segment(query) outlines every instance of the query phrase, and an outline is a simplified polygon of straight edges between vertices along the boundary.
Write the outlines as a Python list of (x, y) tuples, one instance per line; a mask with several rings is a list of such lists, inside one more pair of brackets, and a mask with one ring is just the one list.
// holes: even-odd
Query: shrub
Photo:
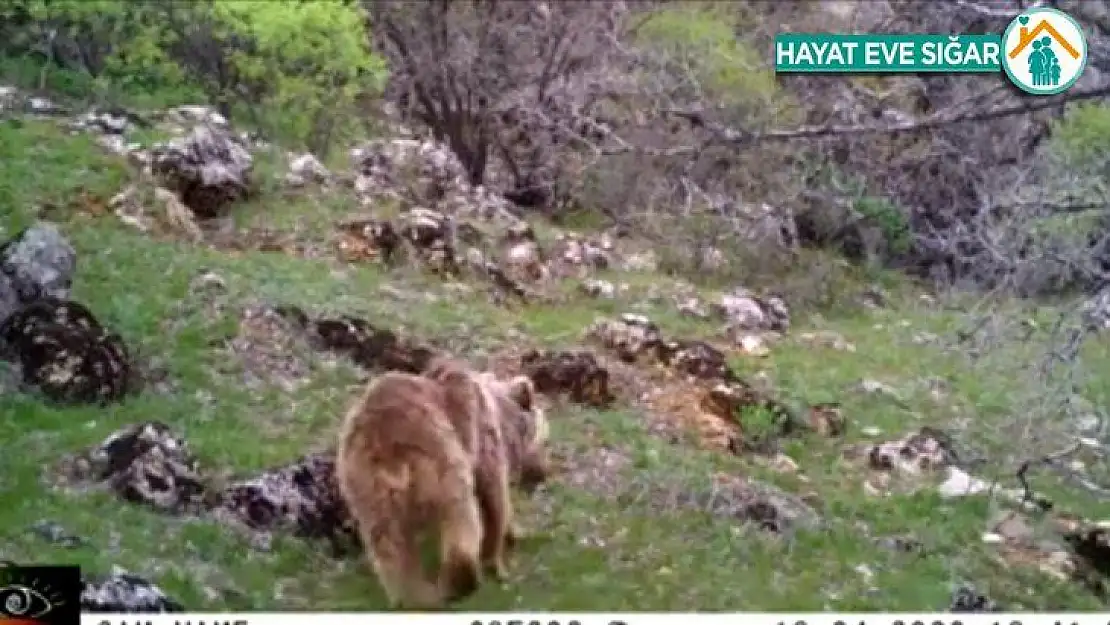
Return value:
[(871, 225), (879, 230), (888, 249), (895, 254), (902, 254), (909, 250), (912, 240), (910, 225), (905, 213), (889, 200), (885, 198), (869, 195), (863, 195), (856, 199), (853, 206), (854, 210), (861, 215), (864, 222)]
[(214, 2), (212, 9), (217, 36), (229, 42), (237, 37), (246, 37), (251, 46), (232, 47), (229, 61), (248, 83), (269, 85), (257, 104), (271, 117), (262, 116), (263, 125), (281, 132), (291, 139), (304, 141), (314, 152), (323, 153), (341, 124), (357, 117), (353, 107), (362, 91), (380, 92), (385, 83), (386, 69), (384, 61), (369, 50), (362, 14), (349, 4), (288, 0), (263, 4), (233, 0)]
[(707, 3), (664, 8), (651, 12), (636, 32), (636, 43), (644, 49), (663, 54), (673, 63), (680, 64), (689, 70), (689, 79), (695, 82), (706, 98), (726, 107), (742, 107), (754, 112), (759, 107), (782, 104), (783, 99), (773, 72), (766, 67), (766, 62), (761, 54), (736, 36), (736, 28), (739, 16), (734, 7), (724, 4)]
[(1110, 153), (1110, 106), (1096, 103), (1084, 103), (1077, 105), (1055, 124), (1051, 146), (1054, 152), (1072, 162), (1079, 163), (1106, 158)]
[(359, 117), (354, 108), (360, 94), (381, 92), (387, 72), (384, 61), (370, 50), (362, 12), (349, 2), (324, 3), (281, 0), (261, 3), (238, 0), (205, 0), (189, 3), (135, 3), (122, 0), (12, 0), (0, 8), (0, 18), (21, 25), (2, 29), (13, 45), (29, 53), (46, 51), (42, 75), (54, 64), (91, 75), (101, 96), (117, 91), (130, 94), (155, 92), (171, 93), (181, 99), (204, 95), (227, 115), (246, 115), (261, 131), (302, 144), (317, 153), (325, 153), (335, 132)]

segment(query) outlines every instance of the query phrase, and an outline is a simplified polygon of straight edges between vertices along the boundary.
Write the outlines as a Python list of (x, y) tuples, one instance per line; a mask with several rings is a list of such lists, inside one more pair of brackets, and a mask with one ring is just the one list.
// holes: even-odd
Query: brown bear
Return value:
[[(339, 435), (336, 472), (339, 490), (356, 522), (369, 559), (393, 607), (435, 608), (473, 593), (480, 583), (482, 567), (501, 580), (505, 575), (505, 552), (517, 540), (508, 488), (511, 482), (528, 491), (547, 478), (545, 443), (548, 432), (544, 412), (536, 403), (534, 385), (525, 375), (503, 382), (490, 373), (475, 373), (458, 361), (439, 357), (420, 376), (391, 371), (374, 379), (347, 413)], [(426, 576), (419, 557), (419, 537), (426, 532), (437, 533), (440, 544), (440, 568), (435, 583)]]

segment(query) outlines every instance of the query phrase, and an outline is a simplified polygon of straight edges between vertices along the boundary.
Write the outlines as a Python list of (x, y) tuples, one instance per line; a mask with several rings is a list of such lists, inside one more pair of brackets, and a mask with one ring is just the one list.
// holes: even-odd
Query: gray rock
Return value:
[(74, 273), (76, 269), (76, 253), (74, 249), (57, 227), (47, 222), (39, 222), (25, 229), (0, 247), (0, 271), (4, 276), (6, 283), (0, 281), (0, 321), (12, 313), (5, 307), (15, 298), (21, 305), (43, 297), (68, 299)]
[(151, 148), (151, 167), (163, 186), (174, 192), (200, 218), (206, 219), (223, 216), (228, 205), (249, 196), (254, 161), (250, 153), (231, 133), (216, 126), (196, 126), (188, 135)]
[(965, 584), (955, 588), (950, 599), (949, 612), (970, 613), (998, 612), (1003, 611), (1001, 607), (987, 595), (981, 593), (973, 586)]
[(44, 519), (37, 521), (30, 527), (30, 531), (34, 534), (54, 545), (66, 548), (75, 548), (85, 546), (89, 544), (87, 540), (70, 532), (64, 527), (56, 522)]
[(12, 315), (20, 307), (20, 302), (17, 289), (12, 280), (2, 273), (0, 273), (0, 322), (2, 322)]
[(184, 612), (184, 606), (169, 596), (158, 586), (143, 578), (130, 573), (119, 567), (114, 567), (111, 575), (96, 579), (83, 580), (84, 585), (80, 599), (81, 612), (151, 613)]

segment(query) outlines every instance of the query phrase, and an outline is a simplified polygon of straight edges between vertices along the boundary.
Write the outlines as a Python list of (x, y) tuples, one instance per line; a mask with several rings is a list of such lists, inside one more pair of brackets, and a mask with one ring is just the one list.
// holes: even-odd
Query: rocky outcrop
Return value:
[(771, 331), (784, 332), (789, 328), (790, 322), (789, 310), (784, 301), (777, 296), (761, 297), (742, 287), (738, 287), (731, 292), (721, 296), (718, 301), (710, 305), (710, 309), (726, 322), (727, 326), (732, 330), (751, 331)]
[(330, 539), (338, 549), (357, 540), (350, 518), (335, 481), (335, 459), (332, 453), (315, 453), (306, 456), (289, 465), (276, 468), (227, 486), (216, 496), (217, 501), (211, 513), (220, 520), (239, 524), (252, 530), (265, 532), (284, 531), (303, 537)]
[(65, 462), (64, 474), (71, 481), (88, 482), (105, 486), (124, 500), (148, 506), (159, 511), (176, 513), (195, 512), (203, 507), (206, 488), (197, 460), (192, 454), (185, 440), (175, 435), (167, 425), (156, 420), (127, 426), (113, 433), (101, 443)]
[(521, 364), (523, 372), (532, 379), (539, 392), (552, 395), (565, 394), (573, 402), (599, 408), (609, 407), (615, 398), (610, 388), (609, 371), (600, 364), (596, 356), (588, 351), (550, 351), (530, 350), (521, 357)]
[(610, 268), (615, 265), (614, 243), (610, 237), (604, 235), (598, 238), (584, 237), (574, 233), (562, 233), (557, 237), (550, 255), (551, 270), (555, 275), (583, 277), (591, 271)]
[(132, 574), (116, 566), (110, 575), (83, 580), (83, 587), (80, 598), (80, 612), (99, 613), (146, 613), (185, 612), (184, 606), (176, 600), (171, 598), (158, 586), (139, 576)]
[(21, 306), (43, 297), (62, 299), (68, 298), (76, 267), (76, 252), (56, 226), (47, 222), (39, 222), (20, 231), (0, 246), (0, 321), (5, 320)]
[(227, 130), (217, 125), (197, 125), (186, 136), (153, 146), (150, 151), (150, 167), (154, 175), (160, 179), (161, 185), (176, 193), (184, 204), (200, 218), (210, 218), (223, 215), (230, 205), (249, 196), (252, 183), (253, 158), (247, 148)]
[(68, 299), (76, 265), (76, 252), (56, 227), (46, 222), (41, 222), (19, 232), (0, 247), (0, 358), (14, 366), (12, 377), (18, 379), (17, 385), (38, 391), (51, 400), (62, 402), (106, 402), (120, 399), (131, 389), (133, 381), (131, 357), (121, 337), (105, 329), (88, 308)]
[(75, 302), (44, 297), (23, 307), (0, 323), (0, 357), (19, 365), (23, 383), (37, 390), (50, 399), (62, 402), (107, 402), (122, 398), (130, 389), (133, 379), (130, 355), (121, 337), (105, 330), (86, 307)]
[(199, 462), (189, 449), (187, 442), (163, 423), (152, 421), (127, 426), (113, 433), (101, 443), (66, 461), (63, 468), (65, 478), (72, 483), (84, 482), (106, 486), (123, 500), (147, 506), (164, 513), (199, 515), (210, 515), (217, 520), (262, 533), (285, 531), (304, 537), (337, 539), (352, 536), (345, 507), (340, 498), (334, 478), (334, 456), (330, 453), (309, 454), (289, 465), (266, 471), (250, 478), (235, 480), (223, 486), (202, 471)]
[(463, 220), (467, 219), (490, 224), (502, 232), (522, 221), (506, 199), (484, 187), (470, 185), (461, 164), (449, 148), (435, 141), (406, 138), (374, 140), (350, 151), (350, 157), (356, 173), (355, 190), (367, 207), (382, 198), (390, 198), (406, 206), (430, 209)]

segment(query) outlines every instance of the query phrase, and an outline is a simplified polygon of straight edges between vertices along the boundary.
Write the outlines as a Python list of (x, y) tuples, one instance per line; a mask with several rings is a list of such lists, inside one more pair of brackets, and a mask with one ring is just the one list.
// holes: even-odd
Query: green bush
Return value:
[(111, 93), (171, 93), (185, 101), (202, 95), (231, 114), (244, 115), (262, 130), (284, 140), (298, 142), (318, 153), (326, 152), (332, 136), (360, 117), (354, 108), (359, 95), (379, 93), (387, 75), (385, 61), (370, 50), (363, 13), (353, 4), (345, 2), (304, 2), (300, 0), (273, 0), (263, 3), (240, 0), (203, 0), (187, 3), (137, 3), (124, 0), (10, 0), (0, 7), (0, 19), (27, 24), (7, 32), (25, 49), (34, 50), (51, 36), (82, 52), (73, 59), (49, 59), (90, 74), (101, 96)]
[(866, 223), (878, 228), (882, 233), (884, 240), (893, 253), (902, 253), (908, 251), (912, 240), (910, 225), (904, 212), (888, 199), (880, 197), (865, 195), (855, 200), (853, 207), (864, 218)]
[(737, 23), (740, 16), (733, 5), (706, 3), (663, 8), (651, 12), (636, 32), (636, 43), (645, 49), (663, 53), (689, 70), (707, 98), (726, 106), (765, 111), (783, 108), (788, 100), (780, 90), (773, 71), (768, 68), (764, 55), (736, 37)]
[(1094, 103), (1082, 103), (1074, 107), (1061, 119), (1055, 123), (1050, 148), (1058, 155), (1077, 165), (1106, 158), (1110, 153), (1110, 106)]
[(313, 139), (326, 144), (344, 122), (355, 119), (354, 105), (358, 96), (365, 91), (379, 92), (384, 85), (386, 70), (385, 61), (370, 51), (363, 16), (356, 8), (343, 3), (288, 0), (263, 4), (233, 0), (221, 0), (212, 7), (221, 40), (243, 35), (253, 43), (249, 50), (235, 49), (230, 56), (233, 64), (246, 80), (269, 85), (270, 89), (261, 102), (262, 110), (279, 116), (265, 125), (279, 128), (292, 139), (302, 139), (318, 152), (323, 151), (324, 145), (311, 145)]

